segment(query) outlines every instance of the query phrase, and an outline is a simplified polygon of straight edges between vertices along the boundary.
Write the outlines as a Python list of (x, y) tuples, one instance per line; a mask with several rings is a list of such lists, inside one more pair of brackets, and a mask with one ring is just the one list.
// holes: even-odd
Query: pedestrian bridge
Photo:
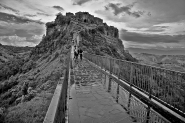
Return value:
[(45, 117), (44, 123), (185, 123), (185, 73), (149, 66), (122, 60), (110, 58), (110, 57), (101, 56), (84, 53), (84, 57), (82, 61), (74, 62), (71, 55), (69, 55), (69, 62), (66, 68), (65, 75), (58, 84)]

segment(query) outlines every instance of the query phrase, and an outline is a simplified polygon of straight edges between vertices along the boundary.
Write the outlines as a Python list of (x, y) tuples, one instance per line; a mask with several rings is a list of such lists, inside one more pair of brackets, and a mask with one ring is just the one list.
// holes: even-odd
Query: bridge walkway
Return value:
[(78, 63), (74, 69), (73, 67), (71, 78), (71, 82), (69, 96), (69, 100), (68, 104), (69, 106), (68, 119), (69, 123), (133, 123), (133, 120), (122, 106), (117, 103), (110, 93), (108, 93), (102, 83), (104, 80), (103, 74), (102, 74), (89, 64), (87, 61), (83, 60), (83, 61)]

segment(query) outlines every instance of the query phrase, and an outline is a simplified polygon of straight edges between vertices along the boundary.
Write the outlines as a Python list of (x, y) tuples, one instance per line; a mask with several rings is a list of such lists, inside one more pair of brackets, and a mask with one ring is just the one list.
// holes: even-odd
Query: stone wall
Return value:
[(95, 17), (87, 12), (79, 12), (75, 13), (76, 20), (77, 19), (83, 22), (91, 24), (100, 24), (98, 25), (103, 24), (103, 20), (97, 17)]
[(66, 17), (73, 17), (75, 15), (73, 13), (69, 12), (67, 14), (66, 12)]

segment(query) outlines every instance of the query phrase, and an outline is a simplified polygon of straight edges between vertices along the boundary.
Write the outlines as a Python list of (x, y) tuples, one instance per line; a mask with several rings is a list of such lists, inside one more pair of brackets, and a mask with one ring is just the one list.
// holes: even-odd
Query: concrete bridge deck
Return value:
[(86, 61), (84, 59), (83, 61), (78, 63), (74, 69), (72, 70), (73, 74), (71, 78), (75, 79), (71, 79), (70, 92), (69, 96), (70, 96), (68, 104), (69, 104), (69, 106), (68, 119), (69, 123), (133, 123), (133, 120), (120, 104), (117, 103), (110, 93), (108, 93), (102, 83), (104, 81), (101, 73), (99, 72)]

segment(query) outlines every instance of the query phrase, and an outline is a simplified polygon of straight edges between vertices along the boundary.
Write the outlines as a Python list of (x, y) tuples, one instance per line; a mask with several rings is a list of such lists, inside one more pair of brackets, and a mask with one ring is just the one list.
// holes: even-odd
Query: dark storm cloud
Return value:
[(40, 35), (44, 34), (44, 31), (46, 30), (39, 28), (41, 29), (37, 28), (39, 29), (30, 30), (29, 32), (34, 35)]
[(168, 26), (155, 26), (158, 27), (163, 28), (164, 29), (170, 27)]
[(15, 29), (14, 35), (15, 34), (20, 37), (29, 37), (33, 36), (33, 35), (29, 33), (26, 29)]
[[(0, 28), (0, 42), (3, 42), (4, 44), (11, 45), (33, 45), (37, 44), (40, 40), (40, 35), (44, 34), (44, 30), (45, 31), (43, 22), (36, 20), (29, 19), (25, 17), (21, 16), (18, 16), (10, 14), (0, 12), (0, 21), (2, 22)], [(8, 26), (6, 25), (11, 24)], [(24, 16), (26, 16), (25, 14)]]
[(137, 43), (142, 43), (140, 44), (145, 43), (149, 44), (162, 43), (178, 43), (182, 41), (185, 41), (185, 35), (172, 35), (174, 36), (169, 35), (165, 35), (149, 34), (144, 34), (132, 32), (129, 32), (125, 30), (121, 30), (120, 34), (120, 38), (126, 41), (136, 42)]
[(73, 0), (72, 3), (73, 1), (73, 5), (81, 5), (88, 2), (93, 1), (91, 0)]
[(145, 32), (162, 32), (166, 30), (163, 29), (149, 29), (145, 30)]
[(122, 13), (125, 13), (136, 18), (137, 18), (144, 14), (144, 11), (134, 11), (132, 12), (131, 10), (135, 3), (130, 4), (126, 6), (120, 6), (120, 4), (109, 3), (108, 6), (105, 7), (105, 10), (109, 10), (110, 7), (113, 11), (114, 15), (118, 15)]
[(29, 3), (26, 3), (26, 6), (31, 9), (35, 11), (36, 10), (40, 12), (45, 13), (45, 11), (39, 8), (38, 7), (33, 5)]
[(161, 32), (166, 31), (164, 30), (168, 28), (168, 26), (151, 26), (153, 27), (149, 27), (146, 31), (145, 29), (145, 32)]
[(151, 19), (150, 22), (152, 21), (152, 22), (154, 21), (158, 23), (176, 22), (177, 22), (185, 19), (185, 8), (184, 10), (185, 4), (185, 0), (137, 0), (137, 8), (142, 8), (146, 10), (147, 11), (151, 11), (146, 15), (150, 16)]
[(109, 3), (108, 7), (112, 8), (114, 10), (114, 14), (117, 15), (123, 12), (127, 12), (126, 13), (130, 12), (130, 9), (132, 9), (128, 6), (126, 6), (118, 7), (118, 5), (113, 3)]
[(109, 10), (109, 7), (105, 6), (105, 10)]
[[(18, 5), (20, 2), (22, 4), (23, 3), (26, 7), (35, 11), (44, 12), (46, 11), (43, 10), (39, 8), (41, 7), (39, 7), (31, 2), (32, 1), (26, 0), (14, 0), (17, 1)], [(23, 9), (22, 11), (24, 11)]]
[(36, 44), (38, 44), (41, 40), (42, 39), (38, 39), (26, 38), (26, 42), (30, 42)]
[(44, 23), (38, 20), (34, 20), (26, 18), (27, 17), (17, 16), (12, 14), (8, 14), (6, 13), (0, 12), (0, 21), (2, 21), (10, 23), (14, 23), (18, 24), (23, 23), (28, 23), (32, 22), (41, 24), (45, 24)]
[(0, 25), (0, 29), (4, 29), (5, 27)]
[(146, 12), (143, 11), (137, 11), (133, 12), (129, 15), (131, 15), (137, 18), (141, 16)]
[[(9, 27), (11, 28), (4, 26), (0, 26), (0, 36), (11, 36), (16, 35), (20, 37), (31, 37), (35, 35), (40, 35), (44, 34), (45, 29), (40, 25), (41, 26), (32, 27), (34, 26), (33, 24), (29, 25), (27, 25), (27, 28), (23, 27), (21, 29), (22, 24), (19, 24), (15, 27)], [(18, 28), (16, 27), (21, 26)]]
[(16, 13), (19, 13), (19, 11), (10, 7), (7, 6), (0, 3), (0, 9), (5, 9), (10, 10)]
[(59, 6), (54, 6), (52, 7), (60, 11), (64, 11), (63, 7)]
[(28, 14), (24, 14), (24, 16), (31, 17), (36, 17), (38, 15)]
[(41, 12), (37, 12), (38, 15), (50, 16), (52, 16), (46, 13)]
[(5, 27), (1, 27), (3, 28), (0, 28), (0, 36), (11, 36), (15, 34), (14, 31), (15, 30), (6, 29)]
[[(151, 26), (160, 24), (165, 23), (171, 23), (176, 22), (174, 23), (180, 22), (183, 20), (185, 20), (185, 10), (184, 8), (185, 4), (185, 0), (141, 0), (137, 0), (137, 3), (133, 4), (130, 6), (124, 3), (127, 3), (125, 2), (121, 2), (124, 4), (119, 5), (115, 3), (109, 3), (105, 6), (104, 10), (97, 10), (94, 12), (104, 17), (108, 20), (115, 22), (123, 22), (125, 23), (127, 27), (136, 28), (147, 28)], [(140, 19), (138, 19), (132, 18), (133, 16)], [(137, 10), (142, 10), (140, 11)], [(130, 16), (127, 15), (132, 15)]]
[(31, 30), (23, 29), (17, 29), (11, 30), (3, 29), (1, 30), (0, 28), (0, 37), (3, 36), (8, 36), (6, 37), (10, 36), (14, 36), (15, 35), (22, 38), (25, 37), (30, 40), (30, 38), (36, 35), (41, 35), (45, 32), (44, 31), (43, 29), (35, 29)]

